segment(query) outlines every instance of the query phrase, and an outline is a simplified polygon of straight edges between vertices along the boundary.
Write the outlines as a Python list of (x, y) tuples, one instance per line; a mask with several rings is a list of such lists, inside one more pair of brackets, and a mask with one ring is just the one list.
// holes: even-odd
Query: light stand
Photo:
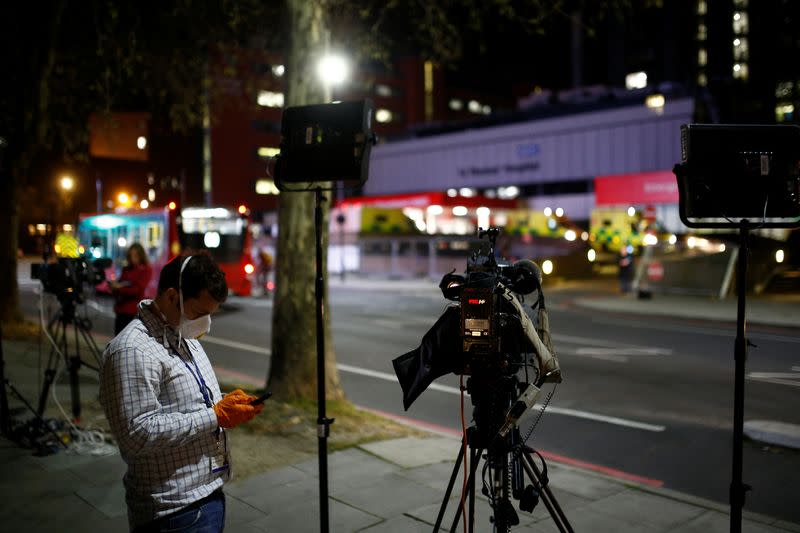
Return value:
[(746, 309), (747, 269), (750, 230), (757, 228), (800, 228), (800, 128), (796, 126), (692, 124), (681, 126), (681, 163), (674, 166), (679, 192), (679, 216), (689, 228), (716, 229), (738, 229), (740, 245), (737, 267), (737, 318), (734, 357), (735, 363), (732, 475), (729, 491), (731, 533), (740, 533), (742, 529), (742, 514), (746, 493), (752, 487), (742, 482), (745, 371), (748, 343), (746, 336)]
[[(320, 186), (320, 182), (353, 181), (359, 186), (364, 184), (368, 178), (369, 155), (376, 138), (371, 129), (372, 119), (372, 103), (368, 100), (292, 107), (284, 111), (281, 126), (281, 152), (274, 163), (275, 183), (279, 190), (287, 192), (307, 192), (313, 188), (315, 195), (315, 254), (316, 258), (315, 283), (317, 373), (317, 397), (318, 415), (317, 424), (319, 480), (320, 532), (329, 532), (327, 441), (334, 420), (326, 417), (324, 298), (325, 283), (323, 265), (323, 192), (333, 188)], [(299, 186), (290, 188), (286, 184)]]
[(325, 356), (324, 317), (324, 282), (322, 241), (323, 221), (322, 203), (324, 199), (322, 187), (316, 187), (315, 192), (315, 225), (316, 269), (315, 294), (316, 304), (316, 327), (318, 420), (317, 418), (318, 444), (319, 483), (320, 517), (320, 527), (322, 532), (329, 532), (328, 493), (327, 444), (327, 439), (330, 433), (330, 425), (335, 421), (326, 417)]

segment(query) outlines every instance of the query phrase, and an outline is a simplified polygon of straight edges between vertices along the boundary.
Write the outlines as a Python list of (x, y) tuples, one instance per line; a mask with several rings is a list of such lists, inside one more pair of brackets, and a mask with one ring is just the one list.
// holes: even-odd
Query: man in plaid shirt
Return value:
[(138, 316), (107, 346), (102, 358), (100, 401), (128, 468), (124, 480), (130, 528), (135, 532), (184, 531), (223, 531), (226, 506), (221, 487), (230, 477), (230, 465), (225, 430), (250, 420), (263, 410), (263, 405), (250, 405), (254, 397), (237, 390), (223, 397), (210, 362), (197, 339), (210, 329), (210, 316), (226, 298), (228, 290), (224, 275), (208, 255), (176, 257), (162, 269), (156, 298), (139, 303)]

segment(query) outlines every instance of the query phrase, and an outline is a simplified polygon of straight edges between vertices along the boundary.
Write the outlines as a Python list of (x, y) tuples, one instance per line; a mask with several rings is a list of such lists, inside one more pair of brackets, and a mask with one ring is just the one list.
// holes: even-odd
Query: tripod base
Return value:
[[(493, 497), (485, 487), (483, 493), (490, 498), (493, 514), (492, 520), (497, 531), (506, 531), (520, 522), (510, 497), (520, 500), (520, 509), (526, 512), (532, 512), (539, 501), (543, 502), (559, 531), (563, 533), (573, 533), (572, 527), (550, 488), (544, 461), (541, 470), (532, 457), (537, 454), (533, 449), (520, 444), (511, 451), (490, 451), (485, 459), (489, 464), (502, 465), (502, 471), (498, 472), (503, 482), (501, 493)], [(473, 426), (467, 429), (467, 444), (462, 443), (432, 532), (437, 533), (440, 529), (465, 453), (465, 448), (470, 449), (470, 465), (466, 488), (449, 531), (455, 533), (462, 515), (468, 524), (467, 531), (472, 533), (474, 529), (475, 474), (485, 449), (474, 446), (476, 430)], [(515, 428), (511, 440), (519, 439), (519, 430)], [(523, 472), (527, 475), (530, 485), (525, 486)]]

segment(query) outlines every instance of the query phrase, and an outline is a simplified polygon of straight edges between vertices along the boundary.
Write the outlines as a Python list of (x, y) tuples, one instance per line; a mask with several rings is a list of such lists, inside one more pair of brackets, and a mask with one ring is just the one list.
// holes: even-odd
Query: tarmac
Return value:
[[(371, 443), (329, 454), (329, 492), (330, 530), (336, 532), (432, 532), (460, 444), (457, 438), (431, 434), (430, 438), (406, 438)], [(3, 437), (0, 441), (0, 523), (6, 532), (120, 532), (128, 530), (122, 480), (126, 468), (117, 451), (103, 457), (62, 452), (41, 457)], [(548, 459), (549, 486), (575, 531), (712, 533), (729, 531), (729, 506), (631, 480), (608, 476), (589, 470)], [(319, 482), (316, 458), (226, 483), (227, 509), (226, 532), (319, 532)], [(733, 328), (736, 320), (736, 301), (679, 296), (656, 295), (647, 300), (600, 291), (592, 296), (569, 299), (568, 305), (628, 314), (664, 314), (690, 321), (698, 319), (720, 321)], [(748, 298), (748, 324), (800, 328), (800, 297)], [(356, 290), (438, 291), (434, 281), (348, 279), (342, 282), (331, 277), (331, 286), (343, 284)], [(800, 532), (800, 525), (749, 512), (745, 506), (742, 531), (758, 533)], [(519, 512), (520, 524), (511, 531), (552, 533), (559, 530), (541, 502), (532, 513)], [(758, 440), (782, 439), (781, 445), (800, 448), (800, 427), (773, 427), (766, 423), (750, 429)], [(3, 340), (7, 376), (15, 376), (19, 352), (32, 349), (24, 342)], [(492, 531), (489, 502), (478, 490), (475, 510), (475, 531)], [(448, 503), (442, 530), (448, 531), (459, 503), (461, 477)]]

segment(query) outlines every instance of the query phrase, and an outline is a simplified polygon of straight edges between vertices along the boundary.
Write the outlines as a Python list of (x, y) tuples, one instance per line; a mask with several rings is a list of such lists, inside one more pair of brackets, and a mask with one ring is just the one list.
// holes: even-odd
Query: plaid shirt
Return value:
[(110, 342), (103, 355), (100, 374), (100, 401), (128, 468), (124, 479), (129, 522), (132, 528), (174, 512), (210, 494), (221, 486), (230, 473), (211, 473), (210, 459), (217, 452), (218, 442), (224, 444), (225, 436), (221, 433), (214, 410), (206, 405), (195, 373), (198, 368), (209, 390), (207, 394), (213, 405), (222, 397), (213, 369), (200, 343), (195, 340), (184, 340), (179, 348), (180, 357), (176, 354), (177, 332), (165, 322), (150, 300), (140, 302), (138, 317)]

